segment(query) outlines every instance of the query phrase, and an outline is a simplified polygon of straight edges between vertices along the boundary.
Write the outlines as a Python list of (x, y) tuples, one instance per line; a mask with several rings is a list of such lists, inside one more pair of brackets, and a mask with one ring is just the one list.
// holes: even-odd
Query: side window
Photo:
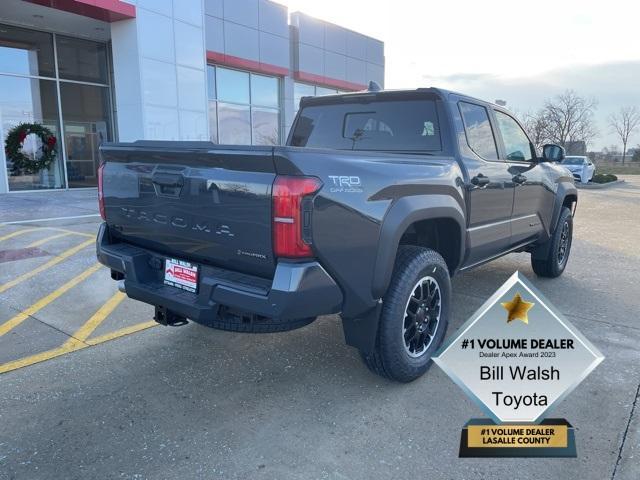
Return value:
[(495, 112), (499, 128), (504, 142), (507, 160), (520, 161), (531, 161), (533, 158), (531, 144), (526, 134), (514, 119), (508, 115), (496, 110)]
[(476, 154), (485, 159), (494, 160), (498, 159), (497, 149), (491, 125), (489, 119), (488, 113), (485, 107), (465, 102), (459, 102), (459, 108), (464, 122), (466, 135), (469, 146)]

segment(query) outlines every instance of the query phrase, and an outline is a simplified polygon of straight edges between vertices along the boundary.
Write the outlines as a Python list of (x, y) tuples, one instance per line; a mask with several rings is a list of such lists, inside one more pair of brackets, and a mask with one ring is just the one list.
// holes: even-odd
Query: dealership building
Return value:
[[(361, 90), (372, 80), (384, 85), (384, 42), (298, 12), (289, 13), (285, 6), (266, 0), (1, 0), (0, 5), (0, 128), (3, 144), (10, 133), (20, 133), (17, 124), (24, 123), (46, 127), (55, 137), (55, 160), (47, 167), (35, 172), (16, 167), (9, 150), (0, 149), (0, 192), (95, 187), (97, 182), (98, 146), (105, 141), (166, 140), (210, 140), (216, 143), (267, 145), (284, 143), (302, 96)], [(22, 152), (29, 158), (40, 158), (43, 137), (31, 133), (23, 139)]]

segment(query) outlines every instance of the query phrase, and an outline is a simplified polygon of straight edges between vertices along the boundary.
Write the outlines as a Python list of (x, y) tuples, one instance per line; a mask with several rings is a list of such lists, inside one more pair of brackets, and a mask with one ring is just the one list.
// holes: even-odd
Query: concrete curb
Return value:
[(576, 187), (580, 189), (601, 189), (608, 188), (612, 186), (621, 184), (625, 183), (625, 180), (620, 179), (615, 181), (601, 184), (595, 183), (583, 184), (576, 182)]

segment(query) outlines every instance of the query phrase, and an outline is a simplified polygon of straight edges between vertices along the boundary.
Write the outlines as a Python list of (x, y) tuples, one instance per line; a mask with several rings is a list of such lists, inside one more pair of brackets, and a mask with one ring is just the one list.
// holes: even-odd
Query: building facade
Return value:
[[(302, 96), (363, 90), (371, 79), (384, 86), (384, 45), (381, 41), (298, 12), (289, 13), (285, 6), (266, 0), (3, 0), (0, 4), (0, 133), (3, 141), (21, 123), (43, 125), (56, 136), (56, 159), (48, 168), (32, 173), (16, 167), (4, 148), (0, 154), (0, 192), (95, 187), (99, 146), (104, 141), (167, 140), (210, 140), (216, 143), (267, 145), (284, 143)], [(35, 158), (42, 145), (39, 136), (27, 135), (22, 152)]]

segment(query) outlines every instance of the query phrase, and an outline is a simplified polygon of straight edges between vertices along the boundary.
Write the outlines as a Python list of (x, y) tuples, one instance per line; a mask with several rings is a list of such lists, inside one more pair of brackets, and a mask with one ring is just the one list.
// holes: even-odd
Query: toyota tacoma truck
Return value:
[(533, 271), (543, 277), (556, 277), (564, 271), (570, 252), (577, 193), (572, 174), (559, 164), (565, 153), (558, 145), (546, 145), (540, 157), (518, 120), (502, 107), (445, 90), (430, 88), (400, 91), (371, 90), (303, 99), (285, 146), (230, 146), (188, 141), (143, 141), (102, 145), (99, 172), (99, 205), (103, 221), (97, 237), (97, 256), (129, 297), (155, 306), (155, 321), (167, 325), (186, 323), (187, 319), (213, 328), (242, 332), (280, 332), (305, 326), (321, 315), (340, 314), (346, 343), (358, 349), (370, 370), (391, 379), (408, 383), (423, 374), (444, 337), (451, 312), (451, 276), (512, 252), (530, 252)]

